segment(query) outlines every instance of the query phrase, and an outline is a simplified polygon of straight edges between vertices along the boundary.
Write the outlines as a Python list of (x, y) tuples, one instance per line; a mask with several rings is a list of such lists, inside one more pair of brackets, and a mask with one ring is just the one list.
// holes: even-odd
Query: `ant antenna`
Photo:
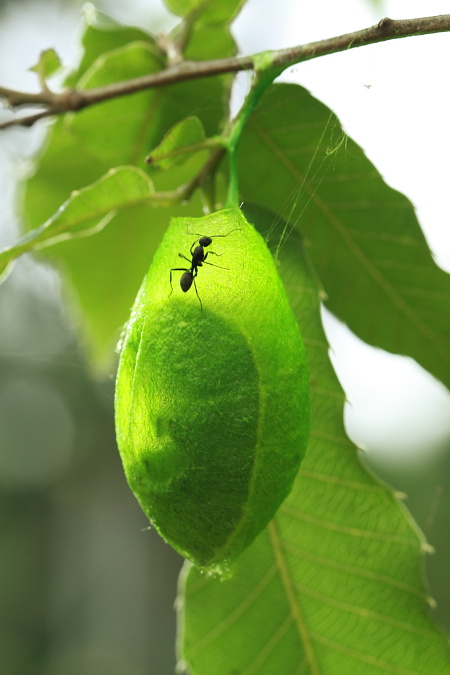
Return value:
[[(226, 237), (230, 234), (235, 231), (241, 231), (241, 228), (235, 228), (226, 234), (214, 235), (208, 235), (209, 238)], [(186, 234), (194, 236), (202, 237), (203, 235), (199, 233), (193, 233), (186, 231)]]

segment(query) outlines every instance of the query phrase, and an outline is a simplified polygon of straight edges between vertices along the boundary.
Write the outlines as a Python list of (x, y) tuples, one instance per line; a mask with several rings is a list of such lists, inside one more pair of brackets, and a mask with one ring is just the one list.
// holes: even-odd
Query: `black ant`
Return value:
[(213, 238), (224, 237), (241, 228), (235, 228), (225, 235), (217, 235), (205, 236), (198, 234), (186, 232), (198, 237), (193, 243), (190, 248), (190, 252), (191, 260), (179, 252), (178, 256), (190, 262), (190, 268), (172, 268), (170, 271), (170, 278), (171, 292), (169, 298), (173, 291), (172, 280), (172, 271), (183, 271), (184, 273), (180, 279), (180, 286), (183, 292), (187, 292), (191, 287), (193, 283), (202, 310), (202, 303), (196, 285), (195, 279), (198, 274), (198, 268), (205, 264), (225, 269), (229, 269), (206, 261), (208, 254), (212, 254), (218, 256), (222, 255), (210, 250), (205, 253), (204, 249), (211, 244)]

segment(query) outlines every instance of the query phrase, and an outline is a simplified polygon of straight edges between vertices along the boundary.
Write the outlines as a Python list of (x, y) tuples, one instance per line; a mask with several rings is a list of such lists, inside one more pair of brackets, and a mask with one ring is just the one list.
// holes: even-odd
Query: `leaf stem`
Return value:
[(157, 165), (162, 161), (171, 158), (204, 150), (213, 149), (226, 145), (226, 140), (221, 136), (213, 136), (196, 143), (179, 147), (166, 153), (151, 153), (146, 157), (145, 162), (148, 164)]
[(229, 185), (225, 208), (238, 207), (239, 203), (238, 177), (237, 162), (237, 147), (244, 128), (248, 120), (264, 92), (278, 74), (272, 67), (272, 53), (264, 53), (256, 65), (256, 70), (253, 82), (250, 90), (243, 104), (236, 117), (231, 123), (228, 135), (227, 148), (229, 156)]

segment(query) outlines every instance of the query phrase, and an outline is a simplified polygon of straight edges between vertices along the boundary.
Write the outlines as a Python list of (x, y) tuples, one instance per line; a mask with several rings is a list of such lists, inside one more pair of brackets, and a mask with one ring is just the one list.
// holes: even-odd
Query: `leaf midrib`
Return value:
[(295, 584), (290, 573), (284, 554), (281, 540), (276, 523), (276, 517), (268, 524), (267, 528), (280, 577), (285, 591), (285, 595), (290, 607), (292, 615), (304, 649), (306, 657), (311, 669), (311, 675), (321, 675), (322, 672), (312, 643), (311, 635), (306, 624), (295, 589)]

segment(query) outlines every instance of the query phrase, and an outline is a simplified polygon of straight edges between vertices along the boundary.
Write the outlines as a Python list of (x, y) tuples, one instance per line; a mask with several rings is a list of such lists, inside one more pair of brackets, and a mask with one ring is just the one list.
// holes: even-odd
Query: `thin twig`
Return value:
[(10, 119), (0, 124), (0, 129), (4, 129), (12, 126), (16, 126), (31, 127), (34, 123), (43, 118), (47, 117), (51, 114), (48, 110), (44, 110), (38, 113), (30, 115), (26, 115), (19, 117)]
[[(253, 70), (258, 59), (258, 55), (254, 56), (233, 57), (204, 61), (190, 61), (186, 60), (170, 65), (160, 72), (88, 90), (73, 89), (58, 93), (45, 90), (37, 94), (16, 91), (0, 87), (0, 94), (11, 108), (40, 105), (43, 109), (39, 113), (10, 120), (0, 124), (0, 128), (16, 125), (31, 126), (37, 119), (70, 111), (76, 111), (115, 98), (131, 94), (148, 89), (163, 87), (194, 79), (198, 79), (247, 70)], [(355, 48), (393, 39), (450, 31), (450, 14), (437, 16), (403, 20), (384, 19), (374, 26), (358, 31), (304, 45), (272, 52), (272, 66), (281, 70), (301, 62)]]

